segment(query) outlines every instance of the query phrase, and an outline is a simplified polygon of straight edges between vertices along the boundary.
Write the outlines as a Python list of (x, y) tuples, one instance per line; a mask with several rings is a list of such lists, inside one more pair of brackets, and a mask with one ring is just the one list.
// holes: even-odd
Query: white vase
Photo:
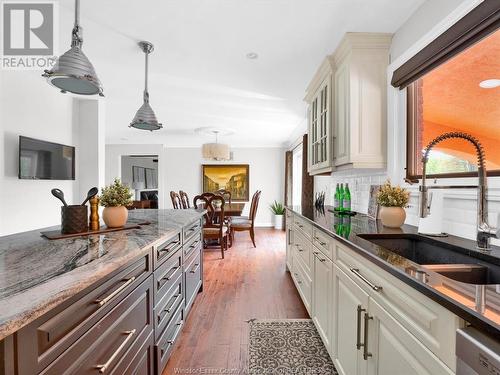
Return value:
[(406, 218), (406, 213), (403, 207), (386, 207), (382, 206), (380, 209), (380, 213), (379, 215), (383, 225), (390, 228), (397, 228), (401, 227), (404, 223)]
[(103, 220), (108, 228), (117, 228), (122, 227), (126, 224), (128, 217), (128, 209), (124, 206), (119, 206), (115, 207), (105, 207), (103, 211), (102, 216)]
[(282, 230), (283, 228), (283, 215), (274, 215), (274, 228), (278, 230)]

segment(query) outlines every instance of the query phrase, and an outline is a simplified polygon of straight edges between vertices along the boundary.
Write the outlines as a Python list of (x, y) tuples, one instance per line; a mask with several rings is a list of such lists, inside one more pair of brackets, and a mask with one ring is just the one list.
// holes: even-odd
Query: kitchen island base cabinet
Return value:
[(201, 213), (194, 212), (192, 218), (184, 228), (178, 228), (160, 241), (145, 247), (133, 258), (124, 265), (26, 325), (0, 342), (0, 375), (69, 374), (161, 375), (182, 331), (187, 314), (201, 288), (203, 279)]

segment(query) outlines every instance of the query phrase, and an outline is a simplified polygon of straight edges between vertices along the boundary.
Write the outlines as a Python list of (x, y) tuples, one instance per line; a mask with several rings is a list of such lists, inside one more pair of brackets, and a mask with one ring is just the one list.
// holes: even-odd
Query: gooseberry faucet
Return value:
[[(487, 177), (485, 165), (485, 153), (481, 144), (476, 138), (469, 134), (461, 132), (447, 132), (435, 138), (428, 144), (424, 150), (422, 160), (422, 182), (419, 189), (420, 193), (420, 217), (424, 218), (430, 214), (430, 201), (428, 189), (464, 189), (477, 188), (477, 235), (476, 237), (478, 249), (484, 251), (490, 251), (490, 237), (500, 238), (500, 229), (491, 227), (488, 223), (487, 181)], [(475, 148), (477, 156), (478, 174), (478, 185), (466, 186), (462, 185), (446, 186), (426, 186), (426, 166), (431, 149), (439, 143), (445, 140), (455, 138), (462, 139), (471, 143)]]

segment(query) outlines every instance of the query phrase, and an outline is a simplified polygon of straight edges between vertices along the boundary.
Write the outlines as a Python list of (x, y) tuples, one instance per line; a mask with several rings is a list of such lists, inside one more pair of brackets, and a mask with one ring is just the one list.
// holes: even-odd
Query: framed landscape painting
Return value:
[(214, 192), (220, 189), (230, 190), (231, 194), (231, 200), (236, 202), (249, 201), (249, 164), (215, 165), (209, 165), (205, 164), (202, 167), (203, 192)]

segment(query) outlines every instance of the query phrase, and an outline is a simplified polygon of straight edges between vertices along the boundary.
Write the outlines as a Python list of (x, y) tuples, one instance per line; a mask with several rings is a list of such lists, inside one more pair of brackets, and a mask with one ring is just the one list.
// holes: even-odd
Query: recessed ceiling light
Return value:
[(480, 82), (479, 85), (482, 88), (489, 89), (499, 87), (500, 85), (500, 79), (489, 79)]
[(246, 57), (249, 59), (256, 59), (258, 58), (258, 54), (254, 52), (250, 52), (246, 54)]

